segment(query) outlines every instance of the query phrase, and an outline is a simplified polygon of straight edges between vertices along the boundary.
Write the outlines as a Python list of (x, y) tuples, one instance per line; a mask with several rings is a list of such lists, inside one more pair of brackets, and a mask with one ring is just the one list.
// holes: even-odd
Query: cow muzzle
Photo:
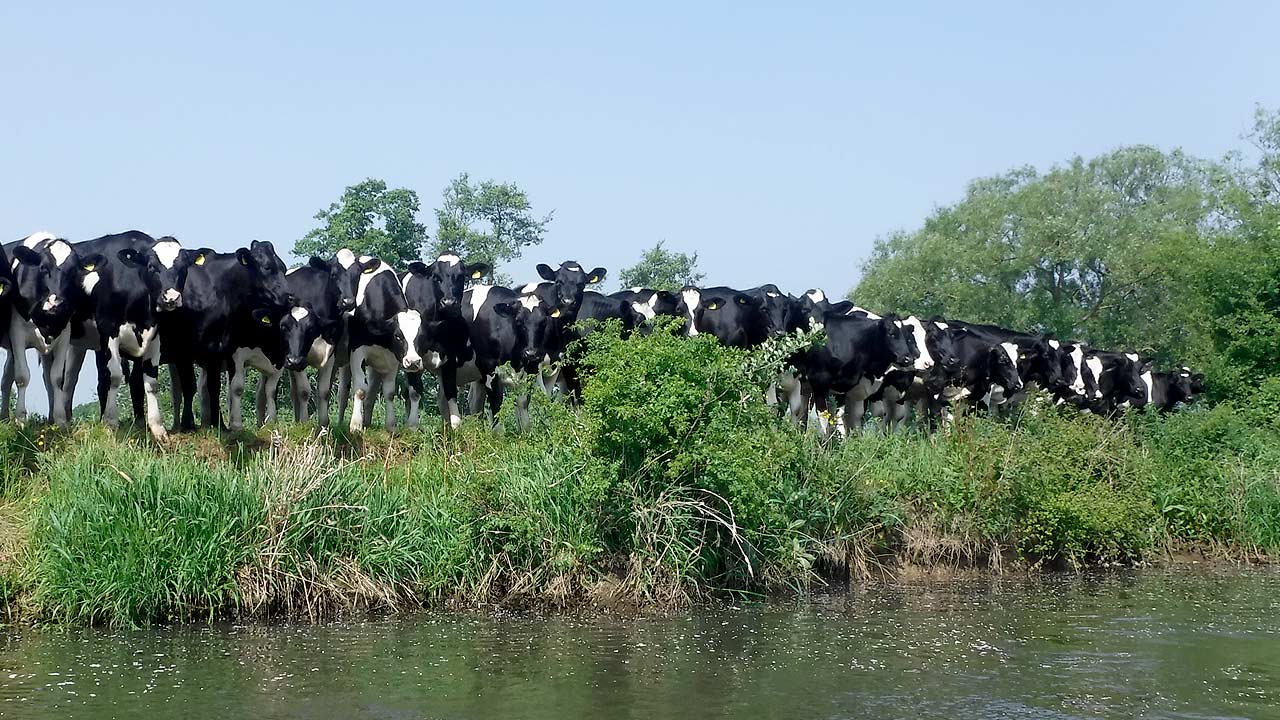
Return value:
[(304, 370), (306, 366), (306, 357), (294, 355), (289, 355), (286, 359), (286, 365), (288, 369), (295, 372)]
[(402, 360), (402, 365), (405, 370), (409, 372), (421, 372), (424, 366), (423, 361), (419, 356), (407, 356)]
[(157, 302), (157, 309), (160, 311), (168, 311), (182, 307), (183, 300), (182, 295), (178, 290), (171, 288), (164, 291)]

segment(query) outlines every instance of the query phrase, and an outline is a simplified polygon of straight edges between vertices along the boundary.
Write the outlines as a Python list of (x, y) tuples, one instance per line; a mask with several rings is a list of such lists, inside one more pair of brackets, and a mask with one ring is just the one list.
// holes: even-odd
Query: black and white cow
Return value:
[(971, 405), (981, 402), (985, 403), (995, 389), (1004, 395), (1012, 395), (1023, 390), (1024, 384), (1018, 370), (1018, 346), (1010, 342), (1003, 342), (987, 333), (978, 332), (946, 322), (960, 367), (958, 375), (944, 388), (931, 412), (940, 413), (945, 405), (960, 402)]
[(918, 352), (913, 371), (892, 371), (886, 376), (873, 413), (884, 418), (886, 429), (891, 431), (901, 426), (914, 406), (917, 412), (917, 421), (927, 427), (933, 417), (929, 410), (946, 386), (958, 380), (961, 368), (961, 360), (955, 346), (950, 326), (944, 321), (936, 319), (923, 320), (915, 316), (910, 316), (902, 322), (903, 327), (911, 332)]
[[(424, 361), (419, 349), (424, 343), (424, 333), (428, 332), (418, 311), (409, 307), (399, 278), (391, 266), (377, 258), (365, 256), (357, 259), (353, 265), (359, 272), (354, 309), (347, 321), (347, 343), (349, 355), (339, 396), (340, 414), (345, 412), (349, 384), (352, 395), (352, 410), (349, 426), (352, 431), (359, 431), (368, 426), (374, 400), (380, 392), (384, 402), (386, 429), (393, 430), (397, 427), (394, 406), (396, 377), (400, 369), (415, 374), (424, 370)], [(440, 363), (440, 353), (432, 353), (433, 362)]]
[(15, 287), (9, 319), (9, 352), (3, 378), (4, 397), (0, 413), (8, 417), (8, 388), (16, 385), (15, 419), (22, 423), (26, 417), (26, 390), (31, 378), (25, 350), (34, 348), (40, 357), (45, 387), (48, 394), (51, 421), (64, 426), (69, 420), (65, 390), (65, 372), (71, 348), (71, 328), (73, 316), (84, 295), (80, 282), (78, 259), (72, 244), (47, 233), (37, 233), (5, 247)]
[(1152, 363), (1149, 359), (1144, 360), (1137, 353), (1099, 350), (1090, 347), (1085, 354), (1085, 364), (1096, 383), (1095, 396), (1089, 406), (1092, 412), (1103, 415), (1110, 415), (1144, 400), (1147, 395), (1147, 386), (1142, 376), (1150, 371)]
[[(464, 294), (468, 284), (490, 273), (490, 265), (481, 262), (467, 263), (455, 254), (448, 253), (440, 256), (430, 264), (415, 261), (401, 277), (402, 288), (410, 308), (417, 310), (425, 323), (433, 323), (432, 344), (440, 356), (439, 362), (426, 362), (427, 369), (438, 376), (438, 399), (442, 420), (448, 430), (458, 427), (462, 420), (458, 407), (458, 370), (472, 358), (469, 333), (462, 311)], [(424, 392), (423, 373), (407, 373), (407, 424), (413, 428), (419, 424), (421, 398)]]
[[(15, 284), (8, 258), (3, 245), (0, 245), (0, 347), (8, 349), (8, 337), (10, 330), (10, 313), (12, 309), (12, 300), (15, 288)], [(7, 396), (7, 385), (4, 391)]]
[(1002, 384), (994, 384), (983, 399), (991, 413), (1009, 413), (1025, 398), (1028, 391), (1038, 388), (1057, 394), (1065, 391), (1063, 371), (1064, 357), (1068, 356), (1061, 342), (1048, 335), (1039, 335), (1014, 331), (992, 325), (951, 320), (949, 324), (975, 335), (986, 336), (995, 344), (1008, 344), (1013, 346), (1019, 375), (1022, 382), (1022, 389), (1010, 393)]
[(1132, 407), (1139, 409), (1151, 406), (1161, 412), (1171, 411), (1179, 403), (1190, 403), (1202, 389), (1204, 376), (1184, 366), (1173, 372), (1153, 372), (1148, 368), (1140, 377), (1145, 391), (1144, 396), (1132, 401)]
[(677, 310), (684, 319), (682, 331), (686, 336), (711, 335), (728, 347), (747, 348), (755, 347), (764, 341), (769, 335), (768, 319), (763, 309), (761, 300), (751, 293), (721, 286), (704, 288), (687, 286), (680, 291)]
[[(98, 238), (76, 245), (80, 282), (86, 298), (77, 310), (75, 321), (82, 324), (80, 346), (93, 348), (97, 357), (99, 407), (103, 422), (110, 427), (118, 426), (118, 394), (127, 361), (132, 364), (131, 379), (135, 422), (143, 422), (156, 440), (163, 441), (167, 436), (157, 396), (158, 370), (161, 358), (161, 343), (155, 297), (147, 277), (147, 255), (156, 241), (144, 232), (130, 231)], [(66, 377), (67, 395), (72, 394), (79, 366), (77, 362), (69, 364)]]
[[(492, 421), (496, 423), (507, 385), (518, 380), (528, 373), (540, 373), (548, 354), (547, 343), (555, 321), (564, 315), (562, 309), (547, 304), (536, 294), (524, 294), (499, 286), (479, 285), (468, 290), (464, 296), (463, 318), (467, 323), (474, 358), (459, 373), (459, 382), (471, 382), (471, 403), (473, 412), (480, 412), (487, 398)], [(516, 411), (517, 425), (523, 429), (528, 425), (528, 395), (522, 392), (517, 399)], [(498, 371), (505, 364), (511, 365), (512, 375), (506, 376)]]
[(659, 317), (676, 317), (680, 315), (678, 307), (679, 299), (676, 294), (665, 290), (659, 290), (637, 287), (610, 293), (610, 297), (629, 303), (636, 312), (643, 316), (646, 322), (650, 322)]
[[(172, 259), (171, 276), (182, 278), (182, 287), (163, 287), (159, 297), (161, 335), (166, 338), (162, 348), (163, 361), (171, 364), (182, 396), (179, 427), (185, 429), (192, 426), (191, 401), (197, 390), (201, 397), (201, 421), (207, 427), (223, 427), (220, 407), (222, 371), (236, 361), (235, 352), (250, 337), (245, 330), (264, 324), (253, 315), (255, 310), (267, 310), (279, 317), (289, 308), (284, 266), (270, 242), (253, 241), (248, 248), (240, 248), (231, 253), (219, 253), (206, 249), (175, 248), (173, 241), (157, 242), (152, 254)], [(195, 365), (202, 370), (198, 385), (193, 383)], [(239, 413), (232, 413), (232, 423), (240, 422)], [(242, 353), (241, 360), (246, 361), (248, 353)]]
[(556, 313), (549, 321), (547, 334), (543, 342), (545, 355), (538, 373), (538, 382), (549, 396), (557, 387), (568, 393), (577, 386), (574, 368), (560, 364), (568, 345), (574, 336), (566, 330), (578, 321), (578, 315), (587, 285), (602, 282), (607, 274), (606, 268), (598, 267), (587, 273), (577, 261), (570, 260), (562, 263), (557, 270), (545, 264), (538, 264), (537, 271), (544, 280), (527, 284), (518, 289), (519, 294), (537, 297), (544, 306)]
[[(336, 262), (313, 257), (308, 264), (286, 272), (286, 282), (292, 306), (277, 322), (282, 342), (284, 369), (291, 373), (291, 398), (296, 422), (308, 422), (311, 385), (306, 373), (307, 367), (316, 368), (316, 403), (317, 421), (320, 427), (329, 426), (329, 404), (337, 362), (338, 349), (344, 338), (346, 323), (344, 313), (354, 307), (354, 288), (349, 299), (344, 296), (341, 280), (347, 275), (346, 269)], [(258, 392), (260, 398), (267, 389), (264, 374)], [(254, 315), (259, 319), (272, 316), (268, 311), (260, 310)]]
[(870, 318), (853, 317), (827, 312), (821, 321), (827, 337), (824, 346), (804, 352), (798, 362), (802, 373), (810, 385), (822, 433), (829, 433), (832, 415), (829, 406), (829, 397), (833, 392), (844, 398), (844, 430), (860, 426), (865, 412), (864, 401), (891, 370), (911, 370), (915, 367), (916, 353), (911, 334), (894, 317)]

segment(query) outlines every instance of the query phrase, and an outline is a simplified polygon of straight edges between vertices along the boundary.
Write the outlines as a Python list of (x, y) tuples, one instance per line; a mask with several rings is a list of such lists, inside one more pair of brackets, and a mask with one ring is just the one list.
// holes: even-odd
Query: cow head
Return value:
[(391, 335), (394, 345), (393, 349), (401, 360), (402, 367), (409, 372), (419, 372), (423, 370), (424, 363), (419, 350), (421, 342), (420, 334), (423, 330), (423, 322), (420, 313), (415, 310), (405, 310), (396, 314), (391, 321)]
[(465, 263), (456, 254), (440, 255), (431, 265), (416, 261), (409, 265), (408, 270), (413, 277), (424, 283), (433, 305), (443, 314), (454, 316), (460, 315), (463, 295), (469, 282), (479, 279), (490, 272), (490, 266), (485, 263)]
[(184, 249), (175, 237), (166, 236), (158, 239), (147, 249), (126, 248), (120, 251), (119, 258), (129, 266), (142, 266), (142, 277), (148, 288), (148, 293), (155, 301), (155, 309), (159, 312), (171, 311), (183, 306), (183, 296), (190, 267), (203, 267), (207, 259), (215, 254), (210, 248)]
[(689, 334), (710, 334), (726, 346), (742, 348), (751, 347), (765, 340), (766, 322), (761, 311), (761, 299), (747, 293), (731, 292), (698, 292), (696, 306), (691, 314), (691, 326), (695, 331)]
[(936, 367), (948, 375), (953, 375), (960, 370), (962, 362), (960, 352), (956, 345), (951, 326), (941, 319), (933, 318), (923, 322), (928, 350), (932, 357)]
[(289, 294), (285, 274), (286, 268), (282, 260), (277, 256), (271, 243), (253, 240), (248, 248), (240, 248), (235, 251), (236, 261), (249, 272), (254, 293), (261, 304), (276, 307), (284, 307), (288, 305)]
[(932, 369), (938, 361), (934, 356), (929, 337), (929, 323), (922, 321), (915, 316), (910, 316), (901, 323), (904, 330), (908, 332), (909, 338), (912, 342), (915, 357), (913, 369), (919, 372), (926, 372)]
[(1000, 342), (991, 346), (988, 351), (988, 373), (991, 383), (1003, 387), (1007, 392), (1012, 393), (1022, 390), (1024, 385), (1018, 370), (1018, 346), (1010, 342)]
[(494, 305), (494, 312), (509, 321), (515, 337), (515, 347), (511, 363), (516, 369), (533, 372), (546, 354), (546, 343), (551, 323), (563, 316), (559, 307), (549, 307), (539, 299), (537, 295), (529, 294), (514, 300)]
[(773, 283), (759, 287), (759, 309), (763, 317), (765, 336), (770, 337), (782, 337), (791, 330), (793, 305), (790, 297), (783, 294)]
[[(286, 368), (292, 371), (300, 371), (306, 368), (315, 341), (323, 336), (323, 325), (310, 303), (304, 302), (293, 306), (289, 311), (279, 319), (278, 325), (284, 347)], [(268, 310), (254, 310), (255, 319), (261, 322), (262, 316), (270, 317)], [(331, 354), (334, 348), (330, 345), (327, 349), (327, 354)], [(321, 364), (327, 361), (328, 357), (319, 358)]]
[[(34, 249), (24, 244), (14, 249), (14, 277), (28, 317), (48, 342), (66, 326), (83, 291), (81, 259), (70, 244), (60, 239), (51, 239)], [(102, 264), (105, 260), (99, 255), (84, 259), (91, 264)]]
[(902, 370), (910, 370), (914, 369), (917, 356), (917, 349), (911, 332), (904, 324), (895, 317), (891, 315), (877, 318), (866, 318), (867, 321), (876, 323), (884, 351), (895, 369)]
[(576, 315), (577, 309), (580, 305), (586, 285), (598, 283), (604, 280), (607, 270), (601, 266), (587, 272), (575, 261), (566, 261), (560, 265), (559, 269), (554, 269), (545, 264), (537, 264), (537, 271), (542, 278), (553, 283), (555, 287), (555, 307), (571, 316)]
[(1060, 355), (1061, 342), (1046, 336), (1040, 336), (1031, 341), (1018, 343), (1018, 367), (1020, 376), (1026, 380), (1034, 380), (1046, 389), (1055, 390), (1062, 387), (1062, 361)]
[(356, 288), (352, 278), (352, 274), (336, 260), (327, 261), (319, 257), (313, 256), (308, 259), (308, 266), (313, 269), (328, 274), (331, 295), (336, 296), (335, 307), (339, 312), (346, 312), (354, 309)]

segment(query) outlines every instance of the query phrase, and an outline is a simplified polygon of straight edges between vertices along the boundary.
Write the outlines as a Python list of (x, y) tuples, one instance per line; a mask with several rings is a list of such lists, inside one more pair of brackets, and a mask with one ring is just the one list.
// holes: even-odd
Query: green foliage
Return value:
[(437, 226), (436, 236), (431, 245), (431, 253), (436, 256), (448, 252), (457, 253), (469, 262), (488, 262), (495, 271), (495, 282), (506, 284), (496, 271), (499, 264), (519, 258), (525, 248), (541, 244), (552, 217), (551, 213), (539, 218), (534, 215), (527, 194), (513, 183), (499, 183), (489, 180), (473, 184), (467, 174), (463, 172), (444, 189), (441, 207), (436, 210)]
[(663, 241), (658, 241), (653, 247), (645, 251), (636, 264), (622, 270), (619, 274), (620, 288), (643, 287), (659, 290), (676, 291), (685, 286), (698, 284), (705, 276), (697, 267), (698, 257), (697, 253), (689, 254), (667, 250)]
[(371, 178), (344, 189), (341, 199), (314, 215), (322, 224), (310, 231), (294, 245), (293, 255), (302, 258), (315, 255), (331, 259), (343, 247), (349, 248), (359, 255), (372, 255), (401, 268), (420, 258), (427, 238), (425, 227), (415, 219), (419, 209), (419, 198), (415, 191), (405, 188), (389, 189), (385, 181)]
[(1191, 364), (1206, 371), (1213, 397), (1239, 397), (1267, 376), (1280, 375), (1280, 238), (1280, 216), (1276, 203), (1276, 167), (1280, 167), (1280, 115), (1259, 111), (1251, 138), (1262, 156), (1253, 168), (1232, 157), (1217, 163), (1143, 146), (1123, 148), (1092, 159), (1075, 158), (1042, 174), (1029, 167), (972, 182), (962, 202), (937, 209), (917, 231), (897, 233), (879, 241), (850, 297), (867, 306), (1001, 324), (1013, 328), (1049, 331), (1104, 347), (1150, 351), (1166, 364)]

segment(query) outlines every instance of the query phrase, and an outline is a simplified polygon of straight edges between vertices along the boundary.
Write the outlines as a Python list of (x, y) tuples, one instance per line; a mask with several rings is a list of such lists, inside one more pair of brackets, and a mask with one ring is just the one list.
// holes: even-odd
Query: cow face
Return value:
[(235, 253), (237, 261), (248, 270), (252, 279), (253, 290), (259, 302), (268, 306), (283, 307), (288, 305), (288, 289), (285, 275), (286, 269), (282, 260), (277, 256), (271, 242), (251, 241), (250, 248), (239, 248)]
[[(144, 266), (143, 277), (148, 287), (149, 295), (155, 299), (155, 307), (158, 312), (172, 311), (183, 306), (183, 296), (189, 271), (192, 266), (202, 267), (208, 258), (214, 254), (210, 248), (184, 249), (175, 238), (168, 236), (159, 239), (148, 249), (142, 252), (141, 262)], [(121, 250), (121, 259), (130, 265), (139, 261), (131, 257), (133, 250)]]
[(1015, 343), (1004, 342), (993, 345), (988, 351), (988, 370), (990, 381), (994, 384), (1003, 387), (1006, 391), (1011, 393), (1020, 391), (1023, 387), (1023, 382), (1019, 374), (1017, 366), (1018, 360), (1018, 347)]
[(766, 337), (781, 337), (789, 332), (792, 319), (792, 305), (791, 298), (783, 294), (775, 285), (769, 284), (759, 288), (763, 293), (759, 307), (764, 323), (764, 329)]
[(1018, 367), (1020, 376), (1028, 380), (1035, 380), (1048, 389), (1059, 389), (1062, 384), (1062, 362), (1059, 354), (1060, 342), (1045, 337), (1041, 337), (1032, 342), (1019, 343)]
[(409, 372), (422, 372), (424, 365), (419, 349), (422, 342), (421, 334), (423, 329), (423, 321), (419, 312), (415, 310), (406, 310), (396, 314), (391, 321), (391, 335), (393, 343), (393, 349), (401, 360), (402, 367)]
[(575, 314), (581, 302), (586, 285), (599, 283), (604, 280), (607, 270), (599, 266), (587, 273), (576, 261), (566, 261), (556, 270), (545, 264), (537, 264), (537, 270), (540, 277), (555, 284), (555, 306), (564, 313)]
[[(322, 337), (323, 326), (310, 303), (293, 306), (279, 321), (279, 327), (285, 351), (285, 361), (287, 369), (294, 371), (301, 371), (307, 366), (316, 341)], [(317, 366), (323, 364), (329, 357), (318, 358)], [(327, 353), (332, 353), (332, 346), (328, 346)], [(267, 311), (255, 311), (255, 316)]]
[(937, 367), (950, 374), (960, 370), (961, 359), (949, 326), (942, 320), (929, 320), (924, 322), (927, 349)]
[(747, 348), (757, 344), (765, 339), (766, 322), (762, 316), (760, 299), (747, 293), (714, 292), (698, 294), (692, 314), (692, 334), (709, 334), (715, 337), (723, 344), (730, 347)]
[(464, 263), (457, 255), (445, 254), (429, 265), (421, 262), (414, 262), (409, 265), (409, 271), (418, 281), (427, 283), (428, 292), (439, 312), (451, 316), (460, 316), (463, 295), (469, 282), (480, 279), (490, 271), (490, 266), (485, 263)]
[(551, 323), (562, 316), (561, 308), (550, 308), (535, 295), (525, 295), (515, 300), (494, 305), (494, 310), (498, 315), (508, 319), (515, 337), (512, 364), (519, 370), (534, 372), (546, 354), (546, 342)]
[(334, 262), (338, 267), (334, 270), (334, 276), (340, 296), (340, 304), (347, 307), (347, 312), (354, 310), (358, 302), (358, 290), (363, 268), (353, 251), (347, 248), (342, 248), (336, 255)]
[(313, 255), (308, 261), (309, 267), (327, 274), (329, 278), (329, 285), (336, 297), (335, 306), (339, 312), (346, 312), (354, 309), (356, 303), (355, 296), (356, 289), (352, 274), (336, 260), (328, 261)]
[[(82, 294), (80, 259), (71, 245), (62, 239), (54, 239), (44, 243), (38, 250), (22, 245), (14, 249), (15, 262), (14, 275), (19, 292), (23, 298), (28, 318), (48, 341), (64, 328), (73, 311), (76, 300)], [(101, 255), (88, 259), (93, 263), (104, 263)]]
[(877, 323), (884, 350), (890, 359), (890, 363), (898, 370), (910, 370), (914, 369), (917, 352), (914, 343), (914, 339), (909, 329), (903, 328), (903, 323), (891, 316), (870, 319)]
[(926, 323), (914, 316), (910, 316), (900, 324), (905, 331), (913, 350), (914, 358), (913, 369), (919, 372), (926, 372), (932, 369), (937, 362), (934, 356), (930, 345)]

